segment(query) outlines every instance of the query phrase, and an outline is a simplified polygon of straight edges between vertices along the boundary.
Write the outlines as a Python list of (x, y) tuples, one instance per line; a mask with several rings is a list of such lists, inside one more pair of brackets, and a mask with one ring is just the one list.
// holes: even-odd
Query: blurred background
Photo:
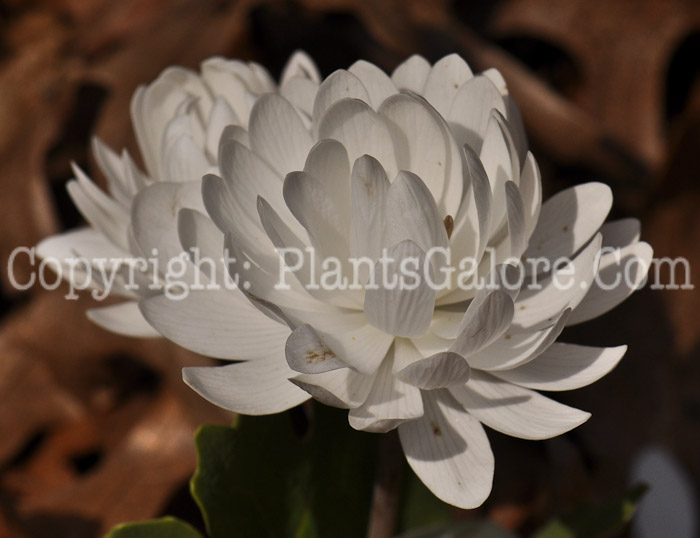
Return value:
[[(456, 0), (236, 0), (1, 0), (0, 7), (0, 255), (3, 283), (0, 298), (0, 537), (95, 537), (119, 522), (172, 514), (202, 526), (186, 485), (196, 463), (192, 435), (201, 422), (229, 422), (233, 417), (204, 402), (180, 382), (180, 367), (208, 362), (163, 341), (139, 341), (114, 336), (91, 324), (83, 314), (90, 300), (65, 301), (65, 289), (16, 291), (8, 284), (7, 260), (14, 247), (35, 245), (42, 237), (79, 225), (82, 220), (64, 192), (73, 159), (104, 185), (89, 151), (90, 135), (97, 134), (112, 147), (137, 153), (129, 116), (129, 102), (136, 85), (152, 80), (172, 63), (197, 69), (203, 59), (215, 55), (259, 61), (276, 76), (294, 49), (306, 49), (325, 75), (363, 58), (389, 71), (410, 54), (419, 53), (432, 62), (449, 53), (459, 52), (476, 71), (497, 66), (522, 112), (531, 147), (541, 167), (546, 194), (589, 179), (609, 183), (615, 195), (614, 217), (636, 216), (642, 220), (642, 238), (651, 243), (657, 257), (686, 257), (690, 263), (689, 281), (700, 284), (700, 3), (693, 0), (513, 0), (463, 2)], [(590, 345), (629, 344), (629, 352), (614, 372), (593, 386), (555, 398), (593, 413), (591, 421), (567, 435), (545, 442), (520, 441), (489, 431), (496, 458), (494, 493), (480, 510), (453, 514), (459, 518), (485, 517), (525, 535), (550, 517), (584, 502), (597, 502), (624, 491), (635, 479), (657, 473), (673, 481), (666, 495), (672, 510), (695, 504), (692, 492), (700, 483), (700, 297), (697, 290), (643, 290), (603, 318), (566, 330), (561, 340)], [(15, 263), (15, 279), (25, 283), (31, 268), (23, 255)], [(662, 464), (648, 472), (649, 454), (661, 455)], [(679, 267), (677, 277), (682, 284), (686, 276)]]

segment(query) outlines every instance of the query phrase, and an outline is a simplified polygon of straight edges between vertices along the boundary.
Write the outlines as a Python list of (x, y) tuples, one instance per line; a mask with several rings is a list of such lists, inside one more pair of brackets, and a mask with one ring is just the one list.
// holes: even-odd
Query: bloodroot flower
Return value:
[[(68, 190), (91, 227), (50, 239), (41, 245), (41, 254), (65, 260), (77, 252), (89, 259), (154, 256), (161, 269), (136, 272), (136, 285), (128, 285), (121, 261), (94, 284), (133, 301), (91, 311), (95, 321), (115, 331), (136, 335), (160, 334), (193, 351), (234, 362), (227, 366), (184, 369), (184, 380), (204, 397), (225, 409), (252, 415), (281, 412), (312, 397), (326, 404), (349, 409), (349, 424), (360, 431), (385, 432), (397, 428), (408, 463), (437, 497), (462, 508), (478, 507), (490, 493), (495, 462), (483, 426), (524, 439), (544, 439), (564, 433), (586, 421), (590, 414), (561, 404), (537, 392), (570, 390), (592, 383), (613, 369), (627, 348), (597, 348), (555, 342), (564, 327), (599, 316), (621, 302), (645, 279), (652, 252), (648, 244), (639, 241), (639, 224), (632, 219), (603, 224), (612, 205), (611, 189), (600, 183), (585, 184), (558, 193), (542, 205), (539, 170), (527, 144), (518, 112), (498, 71), (489, 70), (475, 76), (462, 58), (451, 54), (432, 66), (419, 56), (410, 57), (389, 76), (364, 60), (321, 81), (311, 60), (299, 53), (291, 59), (278, 88), (260, 66), (216, 59), (203, 63), (201, 74), (172, 68), (133, 97), (132, 115), (148, 175), (139, 172), (126, 152), (120, 157), (95, 141), (95, 156), (109, 182), (110, 195), (100, 191), (79, 169)], [(188, 291), (175, 298), (167, 294), (167, 264), (185, 252), (192, 254), (180, 281)]]
[[(75, 177), (68, 185), (68, 193), (90, 226), (48, 238), (38, 245), (38, 254), (45, 259), (51, 258), (73, 289), (94, 288), (93, 295), (101, 299), (110, 294), (131, 299), (120, 304), (92, 309), (88, 314), (95, 322), (112, 331), (133, 336), (159, 336), (143, 318), (135, 301), (168, 290), (167, 273), (183, 252), (177, 233), (178, 211), (184, 207), (204, 210), (201, 197), (201, 177), (208, 172), (216, 172), (219, 141), (224, 130), (231, 136), (246, 132), (252, 106), (260, 95), (280, 91), (286, 94), (308, 86), (318, 85), (319, 75), (314, 63), (303, 53), (295, 53), (286, 65), (279, 88), (265, 69), (258, 64), (213, 57), (202, 63), (200, 73), (178, 67), (167, 68), (152, 84), (138, 88), (131, 102), (131, 115), (147, 174), (142, 173), (125, 149), (119, 156), (95, 137), (92, 146), (94, 157), (108, 183), (109, 193), (104, 193), (77, 165), (73, 166)], [(191, 284), (194, 278), (192, 267), (185, 266), (179, 285)]]

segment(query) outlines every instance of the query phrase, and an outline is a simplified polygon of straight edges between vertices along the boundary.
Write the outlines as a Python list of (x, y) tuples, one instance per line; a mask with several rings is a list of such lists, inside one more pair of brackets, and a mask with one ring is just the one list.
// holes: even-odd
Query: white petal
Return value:
[(394, 339), (392, 335), (383, 332), (368, 324), (364, 313), (342, 309), (327, 305), (321, 305), (310, 311), (302, 311), (291, 308), (285, 308), (284, 312), (300, 323), (307, 323), (312, 326), (326, 344), (345, 364), (362, 373), (369, 374), (375, 372), (386, 355)]
[(316, 374), (347, 367), (328, 346), (313, 328), (307, 324), (303, 324), (295, 329), (286, 341), (285, 350), (286, 359), (291, 369), (296, 372), (308, 374)]
[(319, 139), (332, 138), (342, 143), (348, 152), (349, 162), (354, 163), (356, 159), (366, 154), (371, 155), (379, 161), (386, 171), (389, 178), (396, 176), (397, 167), (393, 144), (389, 129), (383, 117), (378, 114), (365, 102), (355, 99), (343, 99), (329, 108), (320, 120), (319, 131)]
[[(316, 276), (321, 270), (319, 256), (313, 255), (316, 251), (312, 248), (307, 252), (308, 246), (287, 224), (267, 202), (264, 198), (258, 198), (257, 208), (260, 216), (260, 220), (270, 240), (281, 256), (288, 272), (293, 272), (295, 277), (308, 293), (319, 300), (334, 305), (358, 309), (362, 303), (362, 297), (361, 290), (337, 290), (319, 285)], [(278, 273), (282, 273), (281, 267)]]
[(432, 390), (466, 383), (470, 375), (470, 369), (466, 360), (461, 356), (455, 353), (446, 351), (415, 361), (396, 373), (396, 377), (409, 384), (424, 390)]
[(469, 357), (469, 363), (472, 368), (487, 371), (498, 371), (516, 368), (533, 360), (552, 345), (564, 329), (570, 310), (565, 310), (553, 326), (538, 331), (512, 334), (507, 333), (479, 352)]
[[(262, 228), (257, 213), (250, 213), (246, 198), (232, 195), (231, 190), (224, 180), (214, 175), (208, 175), (203, 178), (202, 187), (203, 202), (210, 217), (221, 231), (231, 236), (234, 244), (245, 251), (256, 263), (265, 267), (277, 267), (280, 258), (273, 250), (273, 246)], [(257, 209), (254, 204), (253, 209)]]
[(575, 309), (583, 299), (594, 282), (600, 259), (599, 255), (601, 246), (602, 237), (599, 233), (570, 263), (560, 268), (551, 275), (536, 282), (535, 287), (531, 287), (533, 283), (528, 283), (521, 292), (516, 302), (513, 324), (522, 329), (530, 329), (537, 330), (553, 324), (555, 319), (567, 308)]
[(548, 349), (533, 360), (515, 369), (495, 372), (496, 376), (508, 382), (532, 389), (550, 391), (563, 391), (577, 389), (591, 384), (609, 373), (619, 362), (627, 350), (627, 346), (621, 346), (609, 348), (599, 348), (560, 343), (554, 343)]
[(313, 108), (315, 100), (319, 87), (319, 83), (310, 79), (298, 77), (294, 77), (286, 81), (280, 88), (280, 94), (288, 101), (297, 108), (302, 111), (310, 118), (313, 113)]
[(395, 428), (402, 423), (423, 416), (423, 405), (420, 390), (397, 379), (392, 373), (392, 360), (389, 355), (380, 367), (369, 395), (363, 405), (349, 411), (349, 423), (353, 428), (370, 432), (385, 433)]
[(388, 246), (396, 244), (404, 240), (411, 240), (426, 253), (435, 247), (440, 248), (446, 248), (448, 242), (446, 229), (434, 199), (424, 182), (416, 175), (402, 170), (391, 184), (387, 196), (385, 239), (384, 243)]
[(358, 77), (367, 90), (369, 97), (369, 102), (376, 111), (382, 103), (382, 102), (390, 96), (397, 93), (397, 89), (388, 76), (379, 68), (373, 64), (363, 60), (358, 60), (349, 68), (349, 72)]
[(554, 401), (534, 391), (514, 385), (477, 370), (473, 370), (471, 379), (466, 385), (449, 389), (457, 400), (461, 403), (470, 414), (489, 427), (504, 434), (524, 439), (540, 440), (550, 438), (564, 433), (580, 425), (590, 418), (590, 414)]
[(302, 77), (316, 82), (320, 82), (321, 78), (317, 67), (311, 57), (302, 50), (295, 51), (286, 64), (282, 72), (281, 79), (281, 85), (283, 85), (293, 77)]
[(490, 344), (503, 334), (509, 327), (513, 318), (513, 301), (509, 294), (502, 290), (496, 290), (487, 294), (483, 300), (474, 299), (465, 313), (461, 324), (462, 328), (455, 341), (451, 346), (449, 350), (468, 358), (472, 354), (477, 352)]
[(234, 124), (238, 126), (241, 123), (228, 103), (223, 97), (219, 96), (216, 100), (207, 123), (206, 130), (206, 149), (211, 159), (216, 159), (218, 155), (219, 142), (224, 129), (228, 126)]
[(106, 236), (116, 245), (127, 251), (128, 247), (127, 241), (129, 218), (127, 210), (97, 187), (75, 164), (73, 170), (76, 176), (76, 180), (70, 181), (67, 185), (67, 190), (73, 201), (87, 221)]
[(165, 271), (170, 261), (184, 253), (177, 232), (177, 220), (180, 209), (187, 208), (203, 210), (200, 182), (188, 183), (157, 183), (144, 190), (135, 198), (132, 206), (131, 221), (134, 239), (143, 254), (148, 257), (153, 256), (158, 259), (160, 271)]
[[(390, 188), (390, 184), (382, 165), (373, 157), (366, 155), (356, 160), (352, 170), (351, 180), (352, 206), (350, 247), (351, 255), (355, 258), (367, 257), (373, 262), (380, 257), (384, 242), (386, 219), (386, 208), (388, 192)], [(364, 283), (369, 276), (370, 269), (364, 269), (360, 276)]]
[[(345, 70), (337, 70), (327, 77), (321, 84), (317, 93), (313, 108), (313, 117), (318, 129), (318, 123), (322, 117), (334, 104), (343, 99), (350, 98), (360, 100), (369, 105), (370, 101), (369, 95), (365, 87), (357, 76)], [(319, 139), (326, 138), (325, 136), (318, 136)]]
[(474, 370), (468, 384), (458, 387), (450, 387), (450, 392), (465, 409), (485, 425), (501, 433), (522, 439), (548, 439), (569, 431), (586, 422), (591, 417), (590, 413), (556, 402), (537, 392), (508, 383), (488, 374)]
[(609, 187), (601, 183), (591, 182), (573, 187), (559, 192), (546, 201), (542, 206), (537, 225), (530, 240), (529, 246), (524, 256), (528, 258), (545, 258), (552, 261), (560, 257), (571, 256), (587, 243), (601, 226), (611, 208), (612, 202), (612, 193)]
[[(388, 249), (386, 254), (389, 261), (385, 264), (377, 262), (370, 280), (372, 285), (366, 287), (364, 309), (369, 323), (381, 330), (397, 336), (420, 337), (426, 333), (430, 325), (434, 307), (435, 291), (424, 276), (426, 268), (431, 269), (424, 252), (412, 241), (406, 240)], [(400, 269), (405, 262), (407, 271), (415, 272), (415, 277)]]
[(248, 125), (250, 113), (250, 106), (248, 102), (248, 90), (245, 83), (236, 71), (238, 69), (233, 67), (237, 63), (217, 58), (211, 58), (204, 61), (201, 66), (202, 78), (211, 89), (215, 95), (225, 97), (239, 120), (241, 125), (246, 129)]
[(278, 413), (293, 407), (309, 399), (308, 394), (291, 383), (288, 378), (292, 373), (283, 357), (283, 352), (280, 348), (277, 354), (258, 360), (239, 363), (218, 367), (192, 367), (183, 369), (183, 380), (193, 389), (207, 400), (222, 408), (242, 414), (253, 415), (262, 415)]
[[(618, 305), (643, 285), (647, 277), (647, 273), (652, 261), (653, 251), (650, 245), (644, 242), (638, 242), (618, 250), (601, 255), (599, 269), (594, 283), (569, 318), (569, 325), (580, 323), (602, 315)], [(606, 252), (605, 248), (602, 252)]]
[(164, 180), (164, 173), (161, 160), (162, 152), (163, 134), (168, 124), (174, 117), (178, 108), (186, 101), (193, 98), (197, 98), (197, 109), (208, 113), (211, 103), (211, 98), (200, 77), (195, 73), (186, 69), (174, 67), (166, 69), (149, 87), (139, 87), (132, 98), (131, 107), (131, 114), (137, 138), (149, 174), (153, 179)]
[(458, 54), (451, 54), (438, 61), (432, 68), (428, 76), (423, 93), (423, 95), (440, 114), (445, 117), (449, 114), (452, 103), (461, 86), (474, 76), (472, 71), (463, 59)]
[(522, 168), (519, 187), (522, 198), (525, 211), (525, 235), (528, 242), (535, 229), (540, 212), (542, 201), (542, 190), (540, 172), (532, 153), (528, 152)]
[(504, 218), (506, 211), (505, 185), (508, 180), (514, 181), (519, 178), (519, 170), (514, 169), (514, 164), (512, 157), (509, 135), (498, 112), (493, 110), (488, 121), (484, 142), (479, 155), (489, 180), (493, 197), (490, 224), (490, 235), (494, 234), (499, 228)]
[[(452, 263), (459, 268), (459, 263), (463, 260), (480, 260), (489, 240), (489, 232), (492, 197), (488, 178), (479, 157), (466, 145), (463, 149), (463, 166), (465, 177), (465, 185), (466, 195), (454, 220), (454, 228), (450, 242)], [(457, 286), (455, 281), (455, 288), (438, 298), (437, 305), (458, 303), (472, 298), (475, 291)], [(478, 267), (471, 268), (467, 265), (461, 271), (465, 279), (476, 272)]]
[(128, 252), (117, 247), (100, 232), (88, 227), (74, 229), (46, 238), (37, 245), (37, 255), (41, 258), (54, 258), (60, 262), (68, 258), (76, 257), (77, 253), (91, 261), (96, 258), (122, 258), (130, 256)]
[(318, 142), (311, 150), (306, 160), (304, 171), (310, 174), (320, 181), (334, 202), (342, 228), (347, 231), (350, 225), (351, 216), (351, 187), (350, 176), (351, 170), (347, 152), (342, 144), (334, 140), (326, 139)]
[(222, 290), (218, 291), (192, 291), (184, 298), (179, 300), (171, 299), (163, 295), (144, 300), (139, 305), (144, 316), (162, 335), (185, 348), (207, 356), (223, 359), (262, 359), (276, 354), (280, 361), (284, 361), (284, 345), (290, 332), (289, 328), (271, 320), (255, 308), (236, 290)]
[[(219, 166), (227, 188), (232, 198), (231, 204), (236, 207), (236, 211), (246, 215), (256, 228), (260, 229), (256, 207), (258, 195), (264, 197), (277, 212), (281, 214), (297, 233), (302, 230), (288, 210), (283, 198), (282, 189), (284, 176), (280, 177), (260, 156), (237, 141), (222, 139), (219, 151)], [(240, 220), (234, 216), (231, 220)]]
[(382, 104), (379, 112), (386, 118), (392, 134), (399, 169), (411, 171), (421, 178), (432, 194), (443, 215), (456, 215), (463, 190), (462, 164), (459, 149), (443, 119), (423, 100), (413, 95), (399, 94), (391, 97)]
[(216, 155), (218, 161), (220, 160), (222, 149), (222, 147), (232, 141), (235, 141), (241, 144), (248, 149), (250, 149), (250, 140), (248, 131), (239, 125), (229, 125), (224, 128), (219, 141), (218, 152)]
[(119, 203), (126, 206), (129, 204), (133, 195), (130, 189), (123, 167), (123, 163), (121, 158), (98, 138), (93, 136), (92, 141), (92, 146), (93, 154), (101, 170), (104, 174), (107, 180), (110, 192)]
[(267, 94), (258, 99), (251, 112), (249, 131), (252, 149), (263, 158), (283, 177), (289, 172), (302, 169), (307, 155), (313, 144), (310, 133), (303, 123), (299, 115), (292, 105), (278, 94)]
[(194, 265), (199, 268), (209, 281), (219, 286), (225, 286), (228, 281), (228, 272), (223, 257), (224, 236), (209, 218), (196, 210), (182, 209), (178, 216), (178, 234), (183, 250), (188, 253)]
[(89, 319), (99, 326), (109, 331), (114, 333), (131, 337), (144, 338), (150, 338), (159, 337), (160, 335), (154, 328), (149, 325), (140, 312), (137, 301), (128, 301), (119, 304), (103, 307), (90, 309), (86, 312)]
[(605, 223), (600, 230), (603, 236), (602, 247), (623, 248), (629, 246), (639, 241), (641, 232), (639, 220), (632, 218), (627, 218)]
[(479, 421), (461, 409), (445, 390), (423, 392), (424, 417), (400, 425), (398, 429), (403, 449), (410, 466), (427, 487), (440, 499), (452, 505), (462, 508), (475, 508), (482, 504), (490, 494), (494, 469), (494, 459), (488, 439)]
[(523, 200), (517, 185), (513, 181), (508, 181), (505, 186), (506, 196), (506, 203), (507, 225), (510, 243), (510, 256), (519, 260), (525, 247), (526, 238), (525, 231), (525, 212)]
[(349, 222), (342, 219), (343, 213), (337, 205), (343, 201), (334, 198), (328, 191), (324, 183), (307, 172), (291, 172), (285, 179), (283, 190), (285, 201), (291, 212), (306, 230), (313, 246), (319, 250), (319, 255), (326, 257), (332, 256), (346, 262), (349, 252), (349, 246), (347, 242), (349, 235)]
[(448, 114), (446, 118), (450, 123), (458, 143), (460, 147), (466, 144), (478, 154), (481, 149), (492, 109), (496, 109), (505, 115), (506, 109), (503, 97), (490, 79), (482, 75), (477, 75), (460, 87), (452, 103)]
[(427, 79), (431, 69), (429, 62), (419, 55), (413, 55), (406, 60), (397, 67), (392, 74), (391, 78), (396, 88), (411, 91), (418, 94), (422, 94)]
[(357, 408), (366, 401), (372, 387), (375, 376), (362, 374), (348, 368), (316, 374), (300, 374), (293, 377), (291, 381), (310, 394), (315, 399), (330, 406), (348, 409)]
[(209, 161), (202, 150), (193, 139), (193, 138), (187, 135), (181, 135), (171, 140), (164, 148), (162, 172), (164, 180), (174, 182), (182, 183), (200, 180), (205, 173), (210, 169)]

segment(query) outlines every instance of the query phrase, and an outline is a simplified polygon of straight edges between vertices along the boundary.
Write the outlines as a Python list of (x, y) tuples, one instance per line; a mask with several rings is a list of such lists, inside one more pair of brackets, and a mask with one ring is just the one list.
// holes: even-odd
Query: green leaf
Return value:
[(202, 538), (201, 534), (188, 524), (184, 522), (171, 517), (165, 517), (161, 519), (140, 522), (126, 523), (118, 525), (111, 530), (104, 538)]
[(322, 538), (327, 536), (354, 538), (365, 534), (373, 479), (377, 436), (353, 431), (347, 423), (347, 412), (316, 405), (310, 430), (303, 439), (294, 432), (289, 413), (260, 417), (240, 417), (233, 427), (206, 425), (200, 428), (195, 438), (198, 452), (198, 466), (191, 483), (192, 494), (199, 505), (211, 538), (258, 537)]
[(532, 538), (596, 538), (609, 535), (615, 531), (619, 530), (631, 520), (637, 505), (647, 490), (647, 486), (639, 485), (634, 487), (618, 499), (614, 499), (598, 506), (587, 504), (578, 508), (571, 514), (554, 518), (542, 529), (535, 534)]

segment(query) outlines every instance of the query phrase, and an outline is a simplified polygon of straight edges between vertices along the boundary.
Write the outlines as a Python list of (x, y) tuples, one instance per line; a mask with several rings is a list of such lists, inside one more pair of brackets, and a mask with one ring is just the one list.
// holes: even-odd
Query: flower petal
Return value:
[(542, 190), (540, 172), (534, 157), (531, 152), (528, 152), (525, 159), (521, 173), (519, 187), (522, 198), (525, 211), (525, 236), (528, 243), (537, 223), (539, 217), (542, 201)]
[(251, 415), (264, 415), (278, 413), (296, 406), (309, 399), (309, 395), (287, 379), (293, 373), (288, 367), (283, 357), (283, 352), (281, 347), (277, 353), (259, 360), (237, 363), (219, 367), (191, 367), (183, 369), (183, 381), (207, 400), (222, 408), (242, 414)]
[(555, 340), (559, 337), (566, 324), (570, 312), (567, 308), (559, 317), (556, 323), (550, 327), (538, 331), (512, 334), (507, 333), (479, 352), (469, 357), (469, 363), (471, 367), (486, 371), (498, 371), (516, 368), (533, 360), (552, 345)]
[[(350, 247), (351, 256), (358, 259), (364, 257), (369, 258), (372, 262), (380, 257), (384, 241), (386, 220), (387, 200), (390, 184), (382, 165), (373, 157), (365, 155), (356, 160), (352, 170), (351, 180), (352, 204)], [(359, 275), (364, 283), (369, 276), (370, 269), (361, 268), (365, 270)]]
[(442, 248), (447, 247), (448, 240), (445, 226), (433, 197), (425, 184), (417, 175), (401, 170), (391, 185), (387, 194), (386, 221), (385, 238), (384, 243), (388, 246), (394, 245), (404, 240), (410, 240), (417, 244), (425, 253), (435, 247)]
[[(424, 276), (426, 268), (430, 269), (430, 264), (426, 264), (426, 255), (413, 241), (407, 240), (387, 249), (387, 263), (377, 262), (365, 293), (364, 311), (369, 323), (378, 329), (397, 336), (418, 337), (426, 333), (431, 323), (434, 306), (435, 292)], [(413, 266), (415, 278), (400, 268), (405, 264)], [(410, 268), (406, 267), (409, 272), (413, 272)]]
[(265, 159), (283, 178), (288, 172), (302, 169), (307, 155), (313, 144), (311, 136), (298, 113), (291, 104), (278, 94), (265, 94), (257, 100), (251, 112), (249, 130), (252, 150)]
[(386, 118), (393, 138), (399, 170), (407, 170), (419, 176), (431, 192), (443, 216), (456, 214), (462, 197), (464, 179), (462, 173), (462, 165), (459, 149), (443, 119), (423, 100), (413, 95), (399, 94), (388, 98), (380, 107), (380, 114)]
[(590, 418), (590, 414), (554, 401), (534, 391), (508, 383), (486, 373), (474, 369), (469, 383), (459, 387), (452, 387), (448, 389), (470, 414), (489, 427), (504, 434), (524, 439), (539, 440), (558, 436), (580, 425)]
[(349, 72), (357, 76), (365, 87), (369, 96), (369, 102), (375, 110), (390, 96), (397, 93), (397, 89), (385, 72), (373, 64), (363, 60), (358, 60), (349, 68)]
[(86, 312), (89, 319), (99, 326), (111, 332), (126, 336), (140, 338), (153, 338), (162, 336), (145, 320), (139, 309), (138, 303), (134, 301), (128, 301), (114, 305), (90, 309)]
[(123, 249), (128, 251), (128, 242), (127, 242), (129, 219), (128, 211), (96, 186), (84, 173), (74, 164), (73, 169), (76, 179), (69, 182), (67, 188), (69, 195), (81, 213), (90, 224), (101, 232), (115, 244)]
[(505, 186), (506, 196), (506, 205), (507, 225), (510, 244), (510, 256), (519, 260), (525, 248), (526, 239), (525, 232), (525, 212), (523, 200), (517, 185), (513, 181), (508, 181)]
[(310, 394), (315, 399), (327, 405), (347, 409), (353, 409), (358, 407), (366, 401), (370, 393), (374, 381), (375, 375), (367, 375), (359, 373), (349, 368), (345, 368), (317, 374), (300, 374), (290, 379), (296, 385)]
[(177, 220), (180, 209), (187, 208), (203, 210), (200, 182), (178, 183), (170, 183), (164, 182), (151, 185), (136, 196), (131, 209), (131, 225), (135, 242), (143, 255), (149, 257), (153, 256), (158, 260), (161, 271), (165, 271), (172, 259), (179, 257), (183, 252), (177, 230)]
[(494, 459), (487, 436), (478, 420), (463, 410), (445, 390), (423, 392), (424, 417), (400, 425), (398, 429), (401, 443), (409, 465), (428, 488), (441, 500), (458, 507), (467, 509), (479, 507), (487, 498), (491, 490), (494, 468)]
[[(335, 104), (344, 99), (350, 98), (360, 100), (369, 106), (370, 100), (368, 91), (356, 75), (345, 70), (337, 70), (330, 75), (321, 83), (314, 103), (313, 112), (313, 117), (315, 122), (319, 122), (329, 109)], [(319, 131), (319, 140), (327, 137), (322, 136)]]
[(347, 366), (326, 344), (314, 329), (309, 324), (303, 324), (296, 328), (288, 338), (285, 347), (285, 355), (290, 368), (296, 372), (308, 374), (315, 374), (343, 368)]
[(397, 379), (392, 373), (392, 367), (393, 361), (391, 356), (387, 356), (378, 371), (368, 398), (361, 406), (350, 410), (348, 419), (351, 426), (356, 429), (370, 432), (385, 433), (395, 428), (406, 421), (421, 417), (423, 413), (423, 406), (420, 390)]
[(602, 255), (595, 281), (569, 318), (568, 325), (574, 325), (597, 317), (614, 308), (642, 286), (647, 277), (647, 273), (652, 261), (653, 251), (650, 245), (644, 242), (638, 242), (617, 251), (609, 252)]
[(461, 86), (473, 77), (473, 73), (465, 61), (457, 54), (449, 54), (434, 64), (430, 72), (426, 81), (423, 95), (438, 112), (444, 117), (448, 116), (453, 101)]
[(413, 362), (396, 373), (396, 377), (403, 381), (420, 389), (429, 390), (448, 387), (452, 385), (467, 383), (470, 375), (470, 366), (462, 356), (449, 351), (445, 351)]
[(612, 203), (612, 192), (606, 184), (591, 182), (573, 187), (557, 193), (543, 204), (536, 227), (530, 239), (528, 250), (524, 254), (525, 258), (543, 258), (553, 261), (560, 257), (571, 256), (590, 240), (603, 223), (610, 210)]
[(506, 115), (506, 108), (504, 100), (497, 88), (487, 76), (477, 75), (461, 86), (455, 95), (446, 118), (450, 123), (460, 148), (466, 144), (478, 154), (481, 149), (489, 121), (491, 110), (495, 109)]
[(289, 328), (273, 321), (256, 309), (236, 290), (220, 290), (218, 291), (192, 291), (185, 297), (179, 300), (171, 299), (164, 295), (160, 295), (144, 300), (140, 304), (141, 311), (150, 324), (168, 339), (189, 350), (211, 357), (229, 360), (257, 360), (276, 355), (279, 361), (284, 362), (284, 346), (290, 332)]
[(548, 349), (533, 360), (515, 369), (493, 372), (496, 376), (508, 382), (532, 389), (550, 391), (563, 391), (577, 389), (591, 384), (609, 373), (619, 362), (627, 350), (627, 346), (604, 348), (582, 346), (560, 343), (554, 343)]
[(594, 282), (600, 260), (600, 253), (602, 238), (601, 234), (597, 234), (595, 238), (568, 264), (559, 268), (547, 277), (540, 280), (523, 288), (516, 301), (513, 323), (518, 329), (537, 330), (551, 325), (558, 316), (567, 308), (575, 309), (583, 299)]
[(240, 125), (240, 121), (237, 117), (227, 101), (219, 95), (216, 99), (206, 126), (206, 148), (209, 156), (212, 160), (217, 158), (221, 136), (226, 127), (230, 125)]
[(632, 218), (627, 218), (605, 223), (600, 230), (603, 236), (602, 247), (623, 248), (629, 246), (639, 241), (641, 232), (639, 220)]
[(350, 163), (354, 163), (356, 159), (366, 154), (374, 156), (382, 165), (386, 171), (389, 178), (393, 178), (397, 171), (397, 162), (389, 129), (383, 117), (376, 113), (366, 102), (356, 99), (344, 99), (332, 105), (320, 119), (319, 130), (319, 139), (331, 138), (341, 142), (346, 148)]
[(293, 77), (307, 78), (318, 83), (321, 79), (317, 66), (311, 57), (303, 51), (297, 50), (292, 55), (285, 65), (280, 78), (280, 85), (283, 85)]
[(507, 292), (502, 290), (495, 290), (488, 293), (482, 301), (479, 297), (474, 299), (465, 313), (460, 326), (461, 330), (453, 344), (449, 350), (467, 358), (492, 343), (506, 331), (510, 325), (513, 318), (513, 300)]
[(422, 95), (425, 84), (431, 69), (429, 62), (420, 55), (413, 55), (398, 66), (393, 72), (391, 77), (392, 81), (396, 87), (401, 90), (408, 90), (418, 94)]

